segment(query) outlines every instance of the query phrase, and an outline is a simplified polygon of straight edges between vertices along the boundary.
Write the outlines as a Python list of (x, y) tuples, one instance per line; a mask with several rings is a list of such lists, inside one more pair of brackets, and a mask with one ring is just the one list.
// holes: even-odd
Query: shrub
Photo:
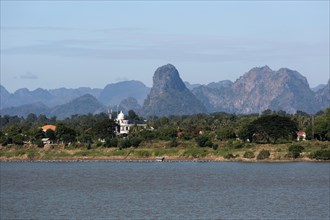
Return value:
[(117, 147), (118, 145), (118, 139), (116, 138), (107, 138), (105, 144), (106, 147)]
[(227, 140), (226, 146), (227, 144), (227, 148), (234, 149), (239, 149), (245, 147), (245, 143), (244, 143), (240, 141), (233, 140), (229, 140), (228, 142)]
[(233, 154), (229, 153), (224, 156), (225, 159), (230, 159), (235, 158), (239, 155), (234, 156)]
[(44, 144), (42, 140), (41, 139), (37, 139), (35, 142), (35, 144), (36, 144), (38, 148), (43, 148), (44, 146)]
[(198, 146), (201, 147), (212, 147), (213, 145), (212, 141), (208, 138), (210, 137), (204, 136), (199, 136), (195, 138), (196, 141)]
[(219, 146), (218, 144), (212, 144), (212, 148), (215, 150), (217, 150)]
[(319, 150), (315, 152), (310, 155), (310, 158), (314, 159), (323, 160), (330, 160), (330, 150)]
[(299, 145), (291, 145), (288, 150), (290, 151), (288, 152), (297, 152), (301, 153), (304, 149), (305, 148)]
[(129, 148), (131, 145), (130, 140), (126, 138), (122, 139), (119, 143), (119, 147), (122, 148)]
[(142, 139), (137, 137), (134, 137), (130, 139), (130, 145), (134, 147), (138, 147), (142, 141)]
[(261, 160), (269, 158), (270, 154), (271, 153), (267, 150), (264, 150), (264, 149), (260, 151), (257, 157), (258, 160)]
[(303, 147), (299, 145), (291, 145), (288, 149), (289, 152), (288, 153), (286, 156), (290, 158), (296, 158), (300, 157), (301, 152), (304, 150), (304, 147)]
[(246, 151), (243, 156), (245, 158), (250, 158), (250, 159), (255, 157), (255, 154), (251, 151)]
[(237, 142), (239, 143), (236, 143), (233, 145), (235, 149), (239, 149), (244, 147), (246, 145), (243, 143)]

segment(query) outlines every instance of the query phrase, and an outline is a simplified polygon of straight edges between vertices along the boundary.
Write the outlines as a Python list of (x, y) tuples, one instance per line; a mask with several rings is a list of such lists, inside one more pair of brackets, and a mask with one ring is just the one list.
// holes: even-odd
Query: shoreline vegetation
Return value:
[(31, 114), (26, 118), (15, 116), (0, 116), (0, 161), (10, 161), (19, 160), (23, 161), (82, 160), (140, 160), (155, 161), (157, 157), (164, 157), (166, 161), (237, 161), (256, 162), (267, 161), (271, 162), (306, 161), (330, 161), (330, 131), (329, 127), (330, 115), (330, 108), (311, 116), (300, 111), (293, 115), (280, 111), (267, 110), (260, 114), (246, 115), (239, 115), (224, 113), (201, 114), (181, 116), (155, 117), (146, 120), (136, 114), (133, 110), (129, 111), (127, 117), (121, 112), (116, 114), (106, 113), (82, 115), (74, 115), (62, 121), (57, 120), (55, 116), (49, 119), (43, 115), (38, 116)]
[(22, 146), (14, 145), (0, 146), (0, 162), (11, 161), (69, 161), (67, 162), (79, 161), (155, 161), (157, 157), (164, 157), (166, 161), (178, 161), (223, 162), (227, 161), (246, 162), (330, 162), (330, 143), (327, 141), (304, 141), (281, 144), (265, 144), (249, 143), (222, 141), (217, 142), (218, 148), (216, 149), (202, 147), (198, 147), (192, 142), (188, 141), (180, 142), (178, 146), (174, 147), (169, 147), (167, 141), (151, 141), (143, 144), (136, 148), (132, 147), (128, 148), (109, 148), (96, 146), (90, 146), (75, 144), (47, 144), (42, 148), (32, 144)]

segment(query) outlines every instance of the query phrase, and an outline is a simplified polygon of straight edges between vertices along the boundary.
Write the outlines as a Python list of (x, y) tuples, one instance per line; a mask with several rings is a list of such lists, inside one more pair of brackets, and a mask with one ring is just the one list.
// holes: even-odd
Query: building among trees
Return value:
[[(118, 128), (116, 132), (117, 135), (128, 135), (129, 131), (130, 131), (131, 127), (136, 126), (140, 128), (141, 128), (145, 129), (147, 126), (147, 124), (143, 123), (132, 123), (130, 120), (126, 119), (124, 114), (121, 110), (120, 112), (115, 120), (115, 121), (118, 125)], [(112, 119), (112, 112), (109, 112), (109, 118)]]

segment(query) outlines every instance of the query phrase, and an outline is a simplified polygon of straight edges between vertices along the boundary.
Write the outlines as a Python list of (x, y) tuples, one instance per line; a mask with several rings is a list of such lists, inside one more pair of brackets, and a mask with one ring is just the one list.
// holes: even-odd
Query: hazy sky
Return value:
[(95, 88), (103, 88), (107, 84), (125, 80), (140, 80), (148, 86), (152, 86), (152, 77), (157, 67), (169, 63), (175, 64), (183, 81), (206, 84), (210, 82), (228, 79), (234, 81), (253, 67), (267, 65), (274, 70), (284, 67), (296, 70), (305, 76), (312, 87), (327, 83), (329, 76), (329, 1), (179, 1), (165, 1), (159, 2), (137, 1), (6, 1), (1, 0), (1, 84), (11, 92), (23, 87), (34, 89), (41, 87), (49, 89), (62, 87), (73, 88), (84, 86)]

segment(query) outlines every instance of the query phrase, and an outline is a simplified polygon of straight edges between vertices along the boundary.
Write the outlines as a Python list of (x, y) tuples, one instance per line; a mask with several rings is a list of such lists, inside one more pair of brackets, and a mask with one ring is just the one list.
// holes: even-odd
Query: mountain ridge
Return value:
[[(26, 88), (19, 89), (11, 93), (2, 85), (0, 85), (0, 106), (1, 114), (10, 114), (16, 112), (22, 115), (25, 111), (34, 111), (38, 113), (46, 112), (46, 106), (51, 112), (56, 107), (66, 104), (86, 94), (89, 94), (102, 104), (105, 109), (111, 107), (120, 106), (126, 111), (131, 108), (143, 115), (157, 114), (161, 111), (160, 115), (175, 114), (192, 114), (200, 112), (207, 113), (220, 111), (241, 114), (259, 113), (267, 109), (278, 110), (283, 110), (289, 113), (293, 113), (298, 110), (310, 113), (315, 113), (328, 107), (330, 102), (330, 79), (326, 85), (319, 86), (314, 93), (311, 89), (306, 78), (297, 71), (286, 68), (281, 68), (278, 70), (272, 70), (269, 66), (255, 67), (250, 70), (233, 82), (226, 80), (216, 82), (212, 82), (206, 85), (196, 84), (191, 84), (187, 81), (183, 82), (176, 68), (173, 65), (170, 64), (157, 68), (153, 77), (157, 79), (152, 88), (145, 86), (142, 82), (135, 80), (125, 81), (108, 84), (102, 89), (86, 87), (81, 87), (74, 89), (61, 88), (48, 90), (40, 88), (31, 91)], [(180, 100), (170, 101), (173, 97), (179, 97)], [(162, 113), (162, 109), (167, 109), (165, 114)], [(150, 95), (153, 100), (151, 103), (150, 99)], [(158, 103), (157, 99), (163, 100)], [(184, 106), (180, 111), (180, 106)], [(96, 104), (94, 99), (92, 103)], [(90, 103), (86, 103), (87, 107)], [(191, 101), (184, 101), (187, 99)], [(44, 106), (40, 105), (41, 102)]]

